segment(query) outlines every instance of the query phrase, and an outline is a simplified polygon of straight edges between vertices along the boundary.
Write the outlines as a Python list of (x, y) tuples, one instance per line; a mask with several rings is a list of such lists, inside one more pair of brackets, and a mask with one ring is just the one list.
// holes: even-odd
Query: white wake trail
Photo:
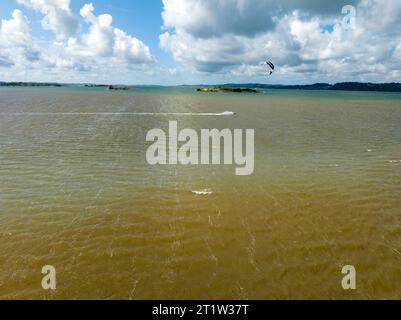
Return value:
[(121, 113), (93, 112), (87, 112), (85, 113), (81, 112), (59, 113), (0, 113), (1, 116), (232, 116), (236, 114), (233, 112), (228, 111), (221, 113), (127, 113), (129, 112)]

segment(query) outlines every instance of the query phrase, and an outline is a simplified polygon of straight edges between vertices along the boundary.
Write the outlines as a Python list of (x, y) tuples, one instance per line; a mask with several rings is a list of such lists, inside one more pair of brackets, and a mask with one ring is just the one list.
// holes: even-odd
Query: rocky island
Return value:
[(126, 86), (115, 86), (111, 85), (107, 88), (110, 90), (132, 90), (134, 89)]
[(256, 93), (260, 92), (256, 90), (251, 88), (240, 88), (222, 87), (208, 87), (204, 88), (199, 88), (198, 87), (197, 92), (210, 93), (222, 93), (220, 92), (227, 93)]

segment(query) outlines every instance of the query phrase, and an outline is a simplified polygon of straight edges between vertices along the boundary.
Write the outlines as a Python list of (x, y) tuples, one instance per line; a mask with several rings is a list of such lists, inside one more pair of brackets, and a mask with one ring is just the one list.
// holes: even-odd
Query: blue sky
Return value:
[(94, 1), (80, 0), (70, 2), (74, 11), (78, 12), (83, 5), (89, 2), (93, 2), (95, 4), (97, 13), (108, 13), (113, 16), (115, 26), (124, 30), (130, 34), (144, 41), (150, 48), (157, 61), (168, 66), (175, 66), (174, 60), (170, 56), (165, 54), (159, 47), (159, 36), (161, 28), (163, 24), (161, 14), (163, 6), (161, 0), (148, 0), (144, 1), (132, 0), (96, 0)]
[[(167, 67), (177, 67), (177, 65), (170, 55), (165, 54), (159, 47), (159, 36), (161, 28), (163, 24), (161, 14), (163, 6), (161, 0), (149, 0), (145, 1), (131, 0), (96, 0), (92, 1), (82, 0), (72, 0), (71, 7), (74, 12), (78, 12), (86, 3), (93, 2), (96, 6), (97, 13), (108, 13), (113, 16), (115, 26), (124, 30), (140, 39), (144, 39), (151, 49), (157, 61)], [(13, 10), (17, 8), (21, 9), (30, 21), (33, 34), (39, 38), (51, 40), (52, 36), (51, 32), (44, 31), (40, 24), (43, 17), (41, 13), (31, 10), (24, 10), (24, 6), (13, 0), (2, 0), (0, 3), (0, 18), (5, 19), (9, 18), (8, 16)]]
[[(78, 12), (85, 4), (91, 2), (95, 4), (97, 13), (108, 13), (112, 15), (115, 20), (115, 25), (138, 37), (147, 41), (147, 43), (152, 44), (153, 48), (158, 48), (158, 37), (162, 23), (161, 13), (163, 8), (161, 0), (149, 0), (145, 1), (131, 0), (94, 0), (90, 1), (84, 0), (72, 0), (71, 7), (74, 12)], [(0, 18), (4, 19), (8, 19), (11, 13), (15, 9), (21, 9), (31, 22), (31, 26), (34, 30), (36, 35), (42, 37), (46, 36), (46, 32), (41, 28), (40, 23), (43, 17), (42, 13), (32, 10), (28, 10), (22, 5), (13, 0), (2, 0), (0, 3)]]
[[(175, 69), (181, 66), (174, 60), (172, 56), (161, 50), (159, 46), (159, 37), (163, 23), (161, 14), (163, 7), (162, 1), (158, 0), (139, 1), (119, 0), (115, 1), (103, 0), (85, 1), (87, 0), (71, 0), (70, 5), (72, 12), (78, 13), (83, 6), (88, 3), (93, 3), (97, 14), (110, 14), (113, 18), (113, 26), (114, 26), (145, 42), (150, 49), (155, 62), (162, 68), (169, 69)], [(2, 0), (0, 3), (0, 19), (10, 19), (11, 13), (16, 9), (21, 10), (29, 22), (31, 35), (37, 42), (46, 41), (50, 42), (54, 39), (54, 35), (51, 31), (43, 29), (42, 24), (43, 14), (39, 11), (30, 9), (14, 0)], [(115, 76), (112, 82), (131, 83), (138, 84), (137, 79), (129, 78), (119, 79)], [(157, 80), (149, 77), (144, 77), (144, 83), (155, 84), (163, 84)], [(39, 81), (55, 80), (59, 81), (64, 80), (55, 78), (49, 79), (44, 73), (43, 78), (39, 77), (32, 80)], [(87, 80), (84, 75), (77, 80), (83, 82), (88, 82), (95, 81), (90, 76)], [(88, 31), (88, 26), (81, 22), (83, 20), (80, 16), (81, 28), (81, 32)], [(19, 78), (6, 79), (8, 77), (1, 77), (1, 68), (0, 70), (0, 80), (25, 80)], [(179, 83), (173, 80), (164, 79), (164, 84)]]
[[(351, 81), (398, 81), (401, 77), (401, 0), (334, 0), (326, 3), (316, 0), (197, 0), (114, 0), (1, 0), (0, 5), (0, 81), (41, 81), (146, 84), (187, 84), (232, 82), (301, 83)], [(356, 13), (353, 25), (344, 24), (345, 15), (342, 8), (347, 4), (352, 5)], [(277, 66), (276, 72), (269, 78), (263, 63), (271, 59)]]

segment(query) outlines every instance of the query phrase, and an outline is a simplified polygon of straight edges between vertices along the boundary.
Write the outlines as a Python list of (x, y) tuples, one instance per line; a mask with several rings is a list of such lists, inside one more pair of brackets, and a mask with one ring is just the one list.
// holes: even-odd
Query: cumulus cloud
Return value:
[(44, 16), (42, 23), (43, 29), (51, 31), (60, 39), (68, 37), (75, 35), (78, 30), (79, 25), (78, 20), (72, 12), (70, 8), (70, 0), (17, 0), (18, 3), (22, 4), (27, 7), (41, 12)]
[(22, 45), (27, 42), (28, 42), (28, 38), (29, 28), (27, 19), (20, 10), (17, 9), (12, 12), (12, 18), (8, 20), (2, 18), (1, 29), (1, 34), (2, 40), (7, 42), (13, 45)]
[[(42, 28), (53, 33), (54, 40), (38, 40), (30, 33), (29, 22), (21, 10), (14, 10), (10, 17), (2, 18), (0, 32), (0, 63), (1, 77), (23, 74), (53, 75), (62, 78), (67, 74), (84, 79), (92, 77), (97, 81), (99, 75), (109, 76), (112, 69), (117, 77), (124, 72), (128, 74), (147, 74), (151, 76), (170, 77), (182, 82), (187, 82), (188, 68), (192, 71), (193, 79), (231, 81), (262, 81), (266, 79), (266, 70), (262, 63), (268, 59), (274, 61), (278, 68), (272, 80), (279, 82), (346, 81), (350, 80), (371, 81), (399, 81), (401, 74), (401, 0), (334, 0), (330, 1), (308, 0), (163, 0), (163, 24), (159, 42), (160, 47), (180, 63), (181, 67), (162, 70), (156, 64), (148, 46), (142, 41), (115, 26), (116, 22), (110, 14), (97, 14), (92, 3), (85, 4), (79, 12), (72, 12), (70, 0), (16, 0), (25, 6), (24, 10), (33, 9), (43, 14)], [(347, 30), (342, 27), (342, 7), (346, 4), (354, 4), (357, 10), (357, 22), (355, 30)]]
[(78, 52), (82, 55), (105, 57), (112, 57), (120, 61), (124, 61), (136, 64), (152, 62), (153, 60), (149, 47), (138, 39), (129, 35), (121, 29), (115, 28), (112, 24), (113, 20), (112, 16), (108, 14), (104, 14), (97, 16), (93, 13), (95, 9), (92, 3), (85, 5), (80, 12), (81, 15), (90, 26), (89, 33), (82, 35), (82, 45), (77, 44), (75, 39), (70, 39), (69, 44), (70, 49)]
[(261, 0), (254, 1), (238, 0), (163, 0), (164, 8), (163, 12), (164, 32), (160, 36), (160, 46), (178, 61), (200, 72), (219, 73), (229, 73), (235, 75), (261, 76), (265, 72), (261, 64), (265, 59), (273, 59), (278, 66), (277, 76), (301, 76), (307, 79), (322, 78), (329, 80), (393, 80), (398, 78), (401, 70), (400, 55), (401, 31), (401, 2), (397, 0), (362, 0), (353, 2), (357, 9), (357, 27), (353, 30), (347, 30), (342, 27), (342, 7), (351, 1), (330, 1), (330, 3), (312, 0), (303, 1), (285, 0), (281, 1)]
[(340, 11), (343, 5), (359, 2), (354, 0), (336, 0), (328, 2), (312, 0), (283, 0), (279, 1), (275, 0), (205, 0), (201, 1), (197, 0), (163, 0), (164, 8), (162, 15), (165, 27), (180, 30), (196, 37), (207, 38), (228, 34), (232, 34), (248, 36), (253, 36), (259, 33), (263, 33), (274, 28), (281, 15), (294, 10), (299, 10), (314, 14), (319, 14), (323, 15), (336, 14)]
[(20, 10), (16, 9), (12, 13), (11, 19), (2, 19), (0, 31), (0, 66), (5, 67), (10, 67), (16, 64), (23, 65), (39, 60), (40, 53), (37, 50), (29, 34), (30, 31), (27, 19)]
[(30, 78), (33, 74), (42, 74), (42, 78), (52, 76), (63, 75), (63, 80), (67, 73), (74, 76), (84, 73), (89, 77), (89, 71), (97, 75), (101, 74), (110, 75), (110, 69), (119, 70), (139, 68), (154, 61), (149, 48), (140, 40), (113, 26), (113, 17), (107, 13), (97, 16), (93, 13), (95, 9), (91, 3), (83, 6), (80, 12), (84, 22), (89, 26), (88, 31), (81, 34), (75, 34), (76, 27), (72, 28), (68, 17), (75, 18), (69, 7), (69, 0), (17, 0), (27, 6), (45, 14), (45, 19), (49, 24), (42, 23), (43, 28), (53, 30), (56, 38), (52, 41), (37, 41), (31, 34), (28, 20), (21, 10), (14, 10), (10, 19), (1, 20), (0, 37), (0, 67), (2, 71), (2, 78), (6, 75), (14, 77), (14, 75), (21, 74), (25, 79), (28, 69)]

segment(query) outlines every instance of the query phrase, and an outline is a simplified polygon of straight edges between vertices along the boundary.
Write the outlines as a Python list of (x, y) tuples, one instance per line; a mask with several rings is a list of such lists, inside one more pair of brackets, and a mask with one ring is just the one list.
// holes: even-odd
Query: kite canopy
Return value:
[(269, 73), (270, 71), (269, 75), (272, 75), (275, 69), (275, 68), (274, 64), (270, 61), (266, 61), (265, 63), (269, 68)]

